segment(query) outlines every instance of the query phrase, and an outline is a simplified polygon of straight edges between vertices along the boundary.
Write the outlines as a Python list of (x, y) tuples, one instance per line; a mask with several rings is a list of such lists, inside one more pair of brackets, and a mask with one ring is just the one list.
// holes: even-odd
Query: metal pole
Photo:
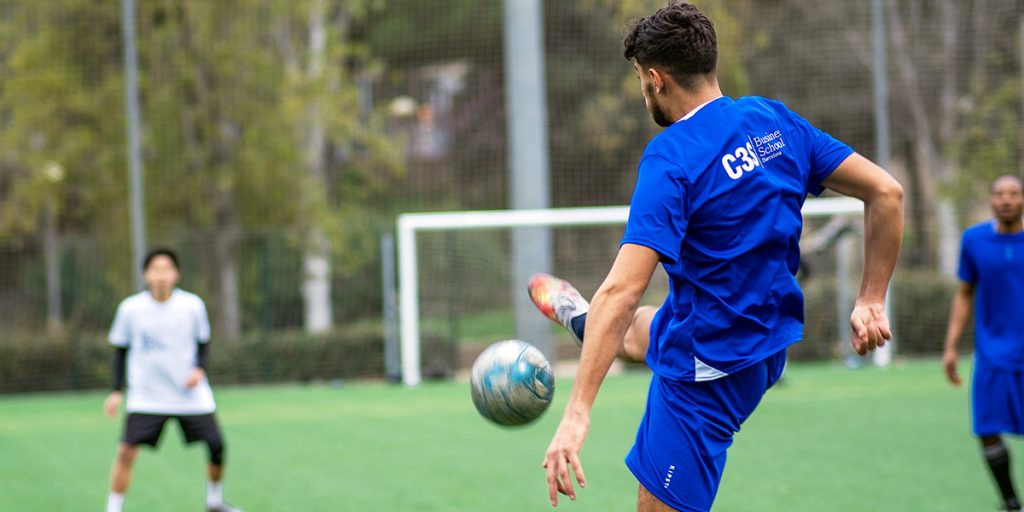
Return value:
[(401, 363), (399, 357), (398, 317), (396, 299), (395, 241), (393, 233), (383, 233), (381, 237), (381, 250), (383, 305), (384, 359), (385, 376), (390, 380), (398, 381), (401, 377)]
[(135, 28), (136, 16), (134, 0), (122, 0), (122, 16), (125, 74), (125, 99), (126, 107), (129, 167), (131, 226), (134, 283), (136, 289), (141, 290), (144, 286), (139, 268), (144, 256), (146, 241), (143, 190), (143, 172), (141, 154), (139, 97), (138, 91), (137, 70), (136, 34)]
[[(885, 25), (884, 0), (873, 0), (874, 64), (874, 100), (877, 155), (876, 160), (879, 166), (886, 170), (889, 166), (890, 144), (888, 73), (887, 60), (887, 43)], [(892, 340), (874, 354), (873, 360), (876, 365), (883, 367), (888, 366), (895, 351), (895, 334)], [(894, 317), (888, 289), (885, 301), (890, 323), (894, 324)], [(895, 333), (894, 325), (890, 326)]]
[[(546, 96), (543, 45), (543, 24), (540, 0), (505, 0), (504, 5), (506, 111), (508, 116), (509, 170), (509, 195), (511, 209), (549, 208), (550, 199)], [(517, 337), (538, 347), (550, 360), (554, 355), (550, 327), (544, 318), (536, 312), (525, 291), (528, 278), (533, 273), (551, 271), (551, 242), (550, 229), (546, 227), (514, 229), (512, 235), (512, 281), (510, 289), (515, 307)]]
[(876, 138), (877, 151), (876, 160), (880, 167), (887, 169), (889, 165), (890, 147), (890, 134), (888, 105), (889, 101), (887, 57), (887, 47), (884, 10), (884, 0), (873, 0), (874, 61), (874, 103)]

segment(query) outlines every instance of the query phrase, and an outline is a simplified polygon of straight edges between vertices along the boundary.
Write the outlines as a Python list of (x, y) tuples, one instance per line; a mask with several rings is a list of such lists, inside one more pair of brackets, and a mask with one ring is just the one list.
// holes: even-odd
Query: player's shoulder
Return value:
[(969, 227), (964, 231), (963, 238), (967, 240), (977, 239), (986, 237), (992, 233), (992, 228), (991, 221), (983, 221)]
[(192, 292), (178, 288), (175, 291), (176, 300), (177, 300), (185, 304), (196, 306), (205, 306), (205, 303), (200, 296)]
[(148, 291), (142, 291), (137, 293), (136, 293), (122, 299), (118, 305), (118, 311), (123, 311), (127, 312), (143, 306), (146, 302)]
[(739, 98), (733, 103), (734, 107), (743, 110), (761, 111), (767, 113), (771, 113), (783, 115), (791, 115), (793, 112), (780, 100), (758, 96), (745, 96)]
[(641, 173), (645, 169), (652, 170), (656, 169), (659, 174), (664, 172), (666, 176), (679, 175), (685, 176), (685, 172), (681, 164), (684, 160), (684, 158), (678, 144), (666, 144), (665, 132), (663, 132), (651, 140), (647, 145), (641, 158), (640, 165)]
[(176, 308), (182, 308), (187, 310), (196, 312), (205, 311), (205, 303), (201, 297), (194, 293), (179, 288), (174, 291), (174, 300)]

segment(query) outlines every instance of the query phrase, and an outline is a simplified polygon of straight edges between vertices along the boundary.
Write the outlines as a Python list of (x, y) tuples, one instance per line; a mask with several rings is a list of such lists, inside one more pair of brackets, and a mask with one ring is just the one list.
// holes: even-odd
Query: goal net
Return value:
[[(515, 299), (525, 292), (526, 282), (512, 282), (512, 233), (518, 228), (547, 229), (551, 242), (551, 268), (536, 268), (535, 272), (549, 272), (572, 281), (587, 298), (593, 295), (615, 258), (628, 214), (628, 206), (528, 210), (474, 211), (403, 214), (397, 220), (399, 283), (398, 299), (401, 379), (405, 385), (415, 386), (425, 377), (447, 376), (470, 365), (478, 352), (495, 341), (517, 337)], [(858, 285), (862, 256), (862, 202), (848, 198), (808, 199), (803, 209), (805, 225), (802, 241), (801, 282), (806, 298), (806, 339), (791, 350), (794, 357), (808, 359), (848, 357), (847, 320)], [(552, 324), (554, 358), (572, 358), (579, 353), (566, 334)], [(660, 305), (667, 291), (667, 276), (658, 270), (644, 298), (644, 304)], [(882, 353), (877, 363), (885, 364), (890, 354)]]

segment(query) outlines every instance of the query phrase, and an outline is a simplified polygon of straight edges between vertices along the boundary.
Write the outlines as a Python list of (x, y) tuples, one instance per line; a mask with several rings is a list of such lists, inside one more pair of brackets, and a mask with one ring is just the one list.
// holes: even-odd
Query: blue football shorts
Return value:
[(980, 437), (991, 436), (1005, 433), (1024, 434), (1024, 370), (1012, 370), (992, 368), (976, 360), (973, 371), (971, 395), (972, 417), (972, 427), (974, 434)]
[(702, 382), (673, 381), (654, 375), (651, 381), (645, 412), (639, 427), (635, 443), (625, 460), (628, 467), (643, 486), (662, 502), (679, 511), (692, 512), (706, 512), (710, 510), (720, 483), (726, 460), (726, 452), (741, 425), (755, 409), (765, 392), (781, 378), (787, 355), (784, 349), (764, 360), (736, 373), (714, 380)]

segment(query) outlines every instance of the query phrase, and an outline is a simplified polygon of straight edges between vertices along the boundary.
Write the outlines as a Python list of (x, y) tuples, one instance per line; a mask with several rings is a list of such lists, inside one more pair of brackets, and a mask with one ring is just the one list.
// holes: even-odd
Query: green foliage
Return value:
[[(753, 11), (755, 4), (749, 0), (708, 0), (695, 3), (714, 23), (719, 49), (718, 75), (723, 90), (727, 95), (740, 96), (750, 93), (749, 79), (743, 60), (747, 53), (746, 49), (752, 42), (763, 41), (764, 34), (753, 29), (735, 14)], [(614, 28), (622, 30), (621, 35), (625, 35), (625, 28), (634, 20), (651, 14), (667, 4), (662, 0), (585, 0), (582, 4), (584, 8), (608, 10), (613, 14), (604, 20), (611, 20)], [(629, 77), (633, 77), (633, 71), (629, 69)]]
[[(966, 213), (982, 198), (987, 197), (989, 184), (999, 176), (1007, 174), (1019, 175), (1020, 166), (1024, 163), (1023, 148), (1020, 143), (1024, 140), (1024, 130), (1021, 123), (1021, 83), (1019, 79), (1010, 79), (998, 85), (979, 84), (988, 91), (976, 97), (965, 111), (957, 130), (957, 135), (948, 149), (957, 170), (954, 185), (943, 191), (954, 199), (960, 212)], [(963, 223), (971, 222), (965, 218)]]
[[(378, 377), (383, 374), (382, 339), (378, 328), (371, 332), (346, 329), (319, 336), (309, 336), (299, 331), (254, 332), (234, 342), (215, 341), (211, 349), (211, 380), (218, 384), (289, 382), (304, 382), (337, 378)], [(21, 331), (5, 332), (0, 341), (0, 393), (53, 390), (84, 389), (102, 389), (110, 385), (110, 371), (113, 352), (102, 333), (72, 332), (51, 335)]]
[[(326, 39), (321, 74), (312, 78), (301, 69), (309, 60), (310, 11), (317, 1), (301, 2), (244, 2), (244, 6), (218, 2), (140, 2), (138, 8), (139, 83), (142, 107), (147, 219), (152, 239), (160, 240), (180, 231), (201, 228), (284, 226), (322, 226), (346, 266), (352, 258), (362, 264), (368, 255), (349, 255), (354, 226), (365, 226), (366, 209), (380, 204), (385, 177), (401, 169), (401, 156), (383, 132), (381, 121), (374, 112), (360, 112), (356, 75), (373, 64), (365, 45), (354, 39), (349, 26), (375, 12), (381, 2), (322, 1)], [(14, 2), (0, 22), (0, 125), (0, 234), (34, 233), (46, 204), (57, 204), (62, 229), (127, 233), (122, 53), (120, 10), (115, 2), (100, 5), (88, 0), (61, 0), (58, 5), (48, 2)], [(329, 154), (326, 175), (310, 176), (302, 149), (308, 137), (309, 109), (318, 112)]]
[(87, 0), (67, 0), (58, 8), (47, 2), (20, 2), (9, 6), (0, 21), (0, 75), (5, 76), (0, 91), (0, 190), (7, 189), (0, 197), (0, 234), (20, 234), (33, 232), (47, 203), (57, 208), (65, 225), (113, 230), (125, 228), (123, 193), (124, 146), (123, 123), (109, 112), (120, 112), (123, 101), (120, 70), (119, 11), (116, 4), (101, 6)]
[[(501, 35), (502, 31), (502, 3), (489, 0), (467, 0), (454, 2), (447, 0), (386, 0), (387, 10), (366, 21), (373, 25), (368, 42), (375, 55), (385, 60), (397, 70), (400, 65), (436, 60), (441, 56), (446, 59), (477, 58), (482, 55), (501, 55)], [(407, 37), (411, 33), (417, 33), (417, 38)]]

